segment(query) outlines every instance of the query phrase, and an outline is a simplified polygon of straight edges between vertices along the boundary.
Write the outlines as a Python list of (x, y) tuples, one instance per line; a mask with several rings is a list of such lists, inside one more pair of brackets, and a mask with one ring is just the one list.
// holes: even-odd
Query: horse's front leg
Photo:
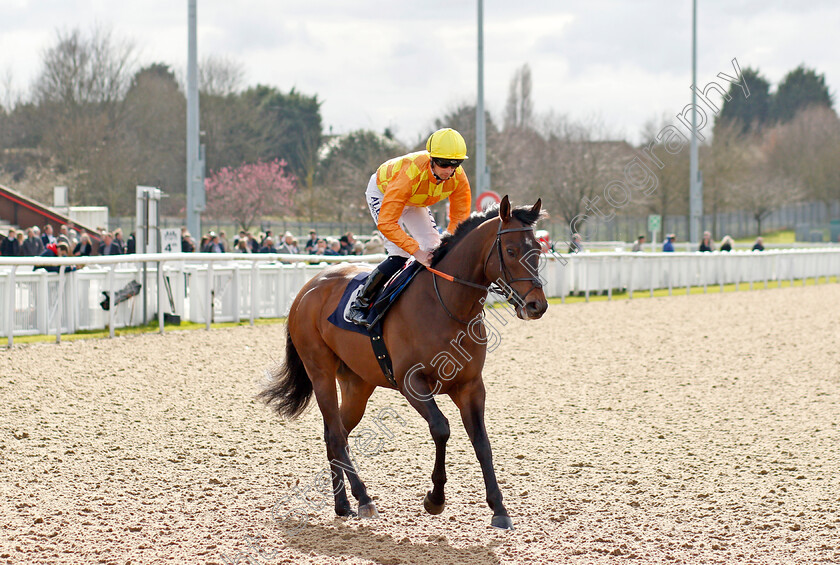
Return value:
[(450, 435), (449, 423), (434, 401), (426, 376), (409, 372), (404, 383), (402, 392), (408, 401), (427, 422), (436, 448), (435, 464), (432, 474), (433, 490), (428, 492), (424, 499), (424, 507), (427, 512), (434, 515), (439, 514), (443, 511), (445, 504), (444, 486), (447, 480), (445, 466), (446, 443)]
[(512, 530), (513, 524), (502, 502), (502, 495), (497, 481), (492, 459), (491, 447), (486, 431), (484, 419), (485, 387), (479, 374), (475, 379), (462, 385), (450, 395), (460, 411), (461, 417), (481, 467), (486, 489), (487, 502), (494, 515), (490, 524), (496, 528)]

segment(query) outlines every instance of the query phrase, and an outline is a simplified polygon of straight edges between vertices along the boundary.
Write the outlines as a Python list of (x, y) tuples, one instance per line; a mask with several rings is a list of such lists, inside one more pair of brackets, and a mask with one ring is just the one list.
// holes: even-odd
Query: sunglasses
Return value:
[(434, 164), (442, 168), (456, 168), (461, 165), (464, 160), (452, 159), (432, 158)]

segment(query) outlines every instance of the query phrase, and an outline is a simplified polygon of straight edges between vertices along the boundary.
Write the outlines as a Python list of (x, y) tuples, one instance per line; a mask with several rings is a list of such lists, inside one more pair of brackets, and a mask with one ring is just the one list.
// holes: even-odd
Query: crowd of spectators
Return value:
[(121, 228), (108, 233), (104, 228), (97, 228), (99, 242), (94, 243), (89, 234), (64, 225), (59, 226), (59, 234), (55, 234), (52, 225), (48, 224), (42, 228), (34, 226), (19, 230), (11, 227), (5, 236), (0, 233), (0, 256), (18, 256), (22, 257), (43, 256), (53, 257), (57, 255), (59, 243), (67, 247), (67, 256), (115, 255), (119, 254), (134, 253), (135, 249), (134, 233), (125, 241)]
[[(181, 251), (189, 253), (195, 252), (214, 253), (251, 253), (326, 256), (337, 256), (379, 254), (384, 253), (384, 243), (377, 231), (364, 243), (360, 241), (349, 231), (339, 237), (320, 237), (314, 229), (310, 231), (302, 247), (297, 238), (289, 231), (275, 237), (270, 230), (256, 235), (246, 230), (242, 230), (230, 243), (224, 231), (210, 231), (203, 235), (197, 245), (186, 227), (181, 227)], [(136, 253), (136, 241), (133, 232), (126, 240), (120, 228), (113, 231), (97, 228), (98, 240), (87, 233), (62, 225), (57, 236), (53, 232), (53, 227), (48, 224), (42, 229), (36, 226), (20, 230), (11, 227), (6, 235), (0, 234), (0, 256), (78, 256), (115, 255)], [(61, 250), (56, 246), (61, 243)]]
[(181, 252), (228, 253), (250, 253), (335, 256), (360, 255), (384, 253), (384, 243), (377, 232), (365, 243), (357, 240), (353, 233), (349, 231), (339, 237), (320, 237), (315, 229), (310, 230), (308, 236), (301, 247), (298, 239), (290, 232), (275, 236), (270, 229), (256, 235), (242, 229), (230, 244), (224, 231), (210, 231), (201, 237), (198, 246), (185, 226), (181, 231)]

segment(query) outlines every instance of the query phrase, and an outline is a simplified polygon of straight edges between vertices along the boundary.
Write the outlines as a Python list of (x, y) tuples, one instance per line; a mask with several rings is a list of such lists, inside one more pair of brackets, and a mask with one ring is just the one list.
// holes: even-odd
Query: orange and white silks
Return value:
[(377, 219), (377, 227), (384, 237), (409, 254), (413, 254), (420, 246), (418, 242), (407, 234), (398, 223), (406, 207), (427, 207), (447, 198), (450, 200), (450, 221), (447, 229), (451, 234), (458, 225), (469, 216), (471, 205), (471, 189), (466, 175), (461, 165), (456, 169), (451, 178), (438, 183), (431, 169), (429, 152), (421, 151), (392, 159), (382, 164), (375, 173), (376, 185), (383, 196)]

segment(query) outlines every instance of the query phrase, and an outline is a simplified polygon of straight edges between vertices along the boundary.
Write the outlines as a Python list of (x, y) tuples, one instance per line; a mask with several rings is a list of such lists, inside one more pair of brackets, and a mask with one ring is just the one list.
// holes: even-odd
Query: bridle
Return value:
[[(525, 226), (517, 228), (502, 229), (501, 219), (493, 245), (488, 252), (483, 265), (483, 270), (486, 274), (488, 264), (494, 249), (498, 249), (498, 256), (504, 282), (504, 287), (493, 281), (488, 285), (483, 285), (447, 274), (430, 267), (425, 267), (433, 274), (433, 284), (437, 298), (441, 306), (450, 318), (464, 325), (468, 325), (470, 321), (464, 321), (454, 316), (446, 306), (440, 294), (437, 283), (437, 277), (453, 282), (481, 290), (485, 293), (489, 291), (505, 297), (507, 301), (515, 306), (525, 304), (525, 297), (535, 289), (539, 289), (543, 287), (542, 283), (537, 276), (512, 278), (512, 274), (506, 264), (502, 249), (501, 238), (503, 234), (516, 232), (533, 231), (533, 226)], [(523, 295), (519, 294), (513, 287), (514, 282), (531, 282), (531, 288)]]

